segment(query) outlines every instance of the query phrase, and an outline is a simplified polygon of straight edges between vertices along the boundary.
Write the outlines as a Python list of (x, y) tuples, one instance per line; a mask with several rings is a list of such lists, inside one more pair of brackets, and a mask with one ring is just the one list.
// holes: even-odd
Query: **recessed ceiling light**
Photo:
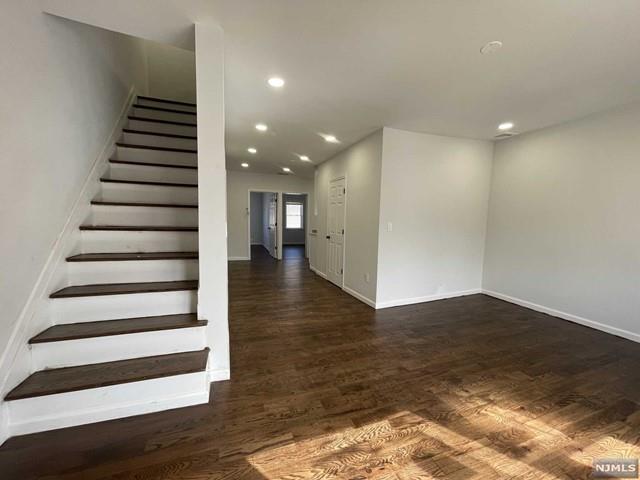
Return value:
[(283, 171), (288, 173), (292, 171), (291, 170), (289, 167), (283, 167), (282, 169)]
[(252, 147), (251, 147), (247, 149), (248, 152), (252, 154), (256, 154), (257, 153), (257, 149)]
[(481, 48), (480, 51), (481, 54), (488, 54), (493, 53), (501, 49), (503, 45), (504, 44), (500, 41), (490, 41)]
[(300, 160), (307, 162), (310, 161), (309, 157), (306, 155), (299, 155)]
[(284, 86), (285, 82), (282, 78), (278, 77), (272, 77), (268, 79), (268, 81), (269, 85), (276, 88), (280, 88)]
[(338, 139), (333, 135), (322, 135), (326, 142), (331, 143), (339, 143)]
[(265, 124), (260, 123), (255, 125), (255, 128), (260, 131), (264, 131), (263, 132), (268, 130), (268, 128), (266, 124)]
[(249, 164), (247, 163), (241, 163), (241, 166), (244, 168), (248, 168), (249, 166)]
[(511, 122), (503, 122), (498, 126), (498, 130), (499, 130), (503, 131), (512, 129), (514, 126), (515, 125)]

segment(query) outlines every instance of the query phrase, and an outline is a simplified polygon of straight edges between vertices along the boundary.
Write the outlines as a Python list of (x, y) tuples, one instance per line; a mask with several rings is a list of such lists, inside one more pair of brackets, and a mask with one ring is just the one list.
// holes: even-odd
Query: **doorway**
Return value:
[(278, 192), (264, 192), (250, 191), (249, 194), (249, 234), (250, 244), (249, 253), (252, 246), (261, 246), (275, 259), (279, 259), (278, 230)]
[(346, 180), (343, 176), (331, 181), (329, 185), (327, 227), (327, 238), (328, 242), (327, 257), (327, 279), (340, 287), (343, 287), (344, 263), (345, 214), (346, 210)]
[(282, 214), (283, 222), (282, 237), (283, 257), (306, 257), (307, 215), (307, 194), (291, 193), (283, 193), (282, 198)]

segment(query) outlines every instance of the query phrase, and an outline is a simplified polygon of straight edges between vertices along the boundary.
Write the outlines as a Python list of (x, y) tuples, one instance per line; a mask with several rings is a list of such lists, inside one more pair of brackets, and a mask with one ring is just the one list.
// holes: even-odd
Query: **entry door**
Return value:
[(278, 193), (273, 193), (269, 195), (269, 205), (268, 226), (268, 230), (269, 240), (268, 238), (269, 252), (273, 258), (277, 258), (277, 229)]
[(346, 197), (345, 182), (344, 177), (330, 182), (329, 187), (329, 195), (327, 235), (328, 243), (327, 274), (329, 280), (339, 286), (343, 287), (344, 238), (345, 234), (344, 228), (345, 216), (345, 201)]

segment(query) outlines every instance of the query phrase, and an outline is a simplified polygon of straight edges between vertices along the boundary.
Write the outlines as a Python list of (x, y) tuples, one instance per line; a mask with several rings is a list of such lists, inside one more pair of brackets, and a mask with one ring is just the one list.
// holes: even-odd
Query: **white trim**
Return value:
[(310, 270), (322, 278), (326, 280), (327, 280), (327, 275), (314, 267), (310, 265)]
[(562, 319), (611, 334), (636, 342), (640, 342), (640, 334), (604, 324), (575, 315), (514, 297), (497, 292), (482, 289), (482, 293), (492, 297), (546, 314)]
[(209, 383), (221, 381), (225, 381), (230, 379), (230, 369), (208, 369), (208, 379)]
[(235, 256), (231, 257), (228, 257), (228, 261), (247, 261), (251, 259), (248, 257), (242, 257)]
[(359, 300), (371, 307), (375, 309), (376, 308), (376, 302), (363, 295), (356, 291), (346, 286), (342, 286), (342, 290)]
[(10, 437), (9, 431), (9, 427), (8, 410), (6, 402), (1, 404), (0, 405), (0, 446), (2, 446), (4, 442)]
[(457, 297), (482, 293), (482, 289), (472, 289), (464, 291), (450, 292), (425, 296), (393, 300), (382, 302), (377, 302), (375, 308), (380, 309), (393, 307), (428, 302)]
[[(57, 273), (61, 272), (64, 259), (70, 252), (79, 237), (79, 226), (89, 213), (91, 200), (99, 188), (99, 179), (104, 169), (125, 124), (130, 106), (135, 98), (135, 90), (132, 85), (117, 121), (99, 154), (98, 154), (60, 233), (52, 247), (51, 251), (11, 332), (5, 349), (0, 356), (0, 395), (6, 393), (19, 380), (15, 377), (33, 372), (28, 344), (28, 339), (39, 330), (51, 324), (51, 318), (37, 318), (36, 314), (47, 300)], [(10, 434), (14, 433), (10, 428)]]

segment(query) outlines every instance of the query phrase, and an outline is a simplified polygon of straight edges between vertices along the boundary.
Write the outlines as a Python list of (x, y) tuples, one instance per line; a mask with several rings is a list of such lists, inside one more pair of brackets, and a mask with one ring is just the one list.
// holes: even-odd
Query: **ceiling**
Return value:
[[(513, 120), (517, 132), (526, 132), (640, 99), (640, 2), (636, 0), (274, 0), (92, 0), (44, 0), (45, 10), (106, 28), (193, 49), (193, 22), (218, 22), (225, 31), (227, 155), (228, 169), (240, 169), (241, 161), (251, 162), (251, 171), (274, 173), (288, 165), (296, 175), (313, 176), (314, 165), (302, 162), (295, 154), (307, 154), (316, 165), (359, 139), (384, 126), (420, 132), (486, 139), (494, 138), (499, 122)], [(501, 40), (505, 46), (495, 54), (481, 55), (479, 49), (491, 40)], [(276, 91), (265, 83), (272, 74), (286, 79), (285, 88)], [(341, 144), (328, 144), (317, 133), (335, 133)], [(263, 134), (253, 128), (260, 121), (270, 128)], [(250, 155), (246, 150), (250, 145), (258, 149), (258, 155)]]

